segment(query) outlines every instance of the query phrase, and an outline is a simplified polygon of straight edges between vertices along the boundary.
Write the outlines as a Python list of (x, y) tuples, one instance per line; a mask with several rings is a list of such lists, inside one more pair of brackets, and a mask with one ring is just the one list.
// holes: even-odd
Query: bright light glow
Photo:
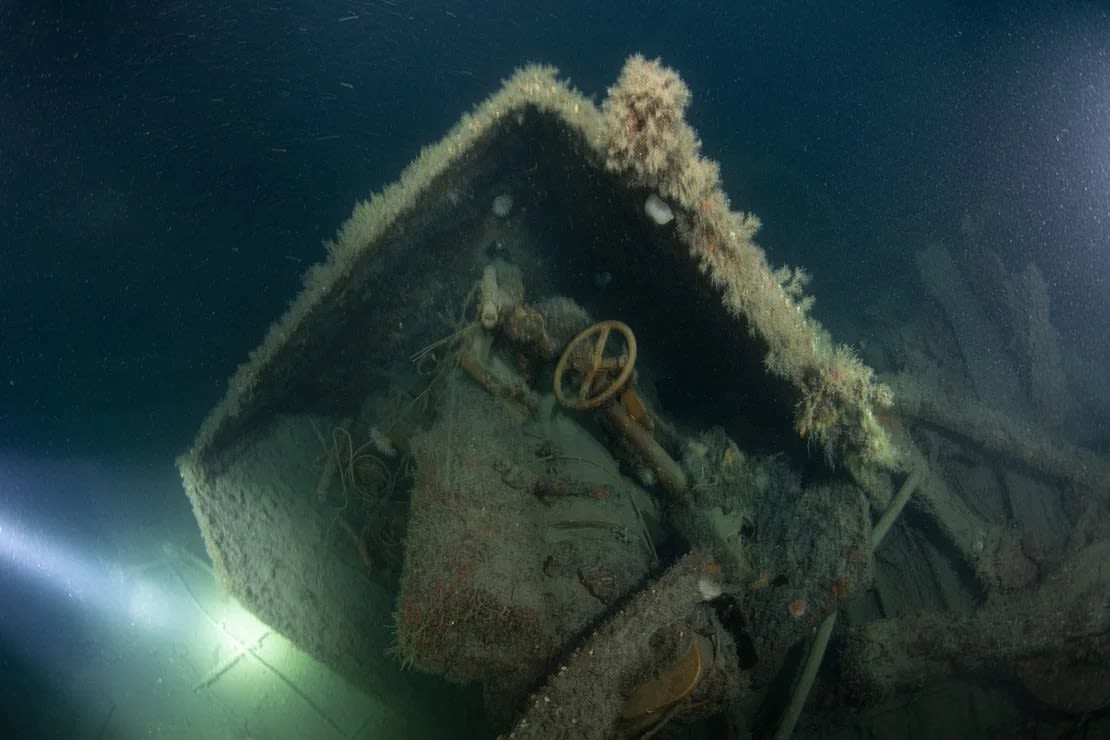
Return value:
[(0, 514), (0, 562), (48, 586), (53, 590), (70, 598), (84, 599), (88, 595), (100, 600), (106, 595), (107, 577), (75, 553), (49, 540), (43, 535), (26, 531)]
[(163, 629), (171, 623), (173, 611), (170, 605), (170, 601), (162, 589), (149, 581), (141, 580), (131, 585), (131, 591), (128, 609), (128, 613), (132, 624), (149, 629)]
[[(5, 459), (0, 451), (0, 496), (6, 505), (0, 511), (0, 584), (12, 589), (0, 595), (12, 600), (25, 595), (34, 600), (23, 610), (10, 601), (0, 603), (6, 619), (0, 620), (0, 642), (45, 673), (75, 681), (63, 689), (76, 704), (101, 696), (100, 681), (114, 682), (107, 691), (121, 707), (134, 699), (137, 690), (151, 689), (153, 700), (130, 713), (89, 706), (86, 713), (106, 712), (112, 723), (111, 737), (131, 737), (149, 730), (149, 723), (136, 720), (176, 687), (191, 691), (221, 691), (221, 701), (256, 701), (257, 678), (263, 669), (301, 699), (338, 732), (334, 721), (287, 673), (304, 657), (221, 589), (207, 559), (169, 541), (156, 548), (141, 532), (125, 530), (123, 534), (78, 532), (84, 511), (46, 505), (58, 491), (139, 486), (130, 476), (124, 481), (98, 470), (75, 477), (67, 466), (45, 465), (42, 470)], [(99, 649), (84, 662), (74, 659), (72, 635), (59, 639), (55, 631), (73, 626), (94, 637)], [(110, 558), (107, 552), (127, 552), (139, 560)], [(143, 724), (132, 732), (116, 732), (129, 723)], [(23, 499), (38, 505), (19, 506)]]
[(223, 633), (223, 638), (227, 646), (233, 649), (242, 649), (244, 645), (253, 648), (257, 648), (261, 637), (270, 631), (265, 625), (233, 599), (228, 599), (218, 614), (213, 615), (220, 625)]
[[(40, 533), (32, 533), (0, 515), (0, 566), (10, 567), (57, 593), (79, 600), (81, 606), (101, 612), (109, 619), (160, 637), (165, 637), (205, 653), (210, 650), (212, 635), (226, 646), (225, 655), (246, 660), (261, 659), (258, 653), (271, 630), (231, 597), (210, 600), (204, 596), (216, 591), (196, 587), (203, 583), (213, 585), (210, 572), (192, 556), (167, 543), (162, 549), (161, 557), (137, 567), (124, 568), (117, 564), (107, 564), (83, 557)], [(288, 657), (284, 641), (275, 641), (266, 647), (265, 667), (275, 671)], [(198, 632), (193, 626), (198, 622), (208, 622), (212, 627), (213, 633)], [(194, 577), (203, 571), (206, 578), (194, 585)]]
[(56, 542), (41, 532), (31, 532), (0, 514), (0, 564), (68, 599), (75, 600), (81, 605), (118, 618), (125, 618), (129, 624), (153, 630), (164, 630), (174, 625), (174, 617), (184, 605), (174, 608), (173, 600), (165, 588), (148, 576), (124, 579), (118, 567), (98, 561)]

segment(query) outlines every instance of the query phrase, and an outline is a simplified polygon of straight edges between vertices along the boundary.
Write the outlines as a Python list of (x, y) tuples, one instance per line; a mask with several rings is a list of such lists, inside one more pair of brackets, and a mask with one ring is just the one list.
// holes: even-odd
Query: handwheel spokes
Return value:
[(596, 373), (595, 372), (596, 368), (590, 367), (584, 375), (580, 383), (578, 395), (578, 400), (580, 404), (584, 404), (588, 402), (592, 388)]
[(607, 326), (603, 326), (600, 331), (594, 347), (592, 362), (592, 366), (595, 370), (602, 366), (604, 352), (611, 329)]
[(619, 371), (623, 368), (627, 360), (627, 355), (622, 355), (617, 357), (606, 358), (602, 361), (600, 369), (608, 371)]
[[(556, 396), (563, 405), (581, 410), (598, 407), (614, 397), (629, 381), (635, 361), (636, 353), (635, 337), (628, 326), (618, 321), (604, 321), (593, 325), (582, 332), (568, 344), (556, 367), (554, 383)], [(564, 395), (562, 387), (563, 376), (568, 369), (573, 369), (580, 377), (578, 392), (573, 402)], [(616, 357), (606, 357), (605, 352), (610, 335), (615, 330), (624, 338), (626, 349), (624, 354)]]

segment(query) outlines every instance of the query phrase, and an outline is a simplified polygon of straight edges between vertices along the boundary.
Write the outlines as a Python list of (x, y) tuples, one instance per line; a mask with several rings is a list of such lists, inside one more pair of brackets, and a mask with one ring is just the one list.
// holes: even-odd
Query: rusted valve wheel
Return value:
[[(587, 410), (599, 407), (617, 395), (627, 384), (634, 369), (637, 353), (636, 340), (631, 328), (621, 321), (607, 320), (595, 324), (580, 333), (568, 344), (558, 362), (554, 374), (554, 392), (559, 402), (565, 407), (577, 410)], [(617, 356), (605, 356), (605, 350), (610, 334), (615, 331), (623, 337), (627, 352)], [(564, 393), (563, 380), (569, 369), (580, 378), (577, 398), (570, 398)]]

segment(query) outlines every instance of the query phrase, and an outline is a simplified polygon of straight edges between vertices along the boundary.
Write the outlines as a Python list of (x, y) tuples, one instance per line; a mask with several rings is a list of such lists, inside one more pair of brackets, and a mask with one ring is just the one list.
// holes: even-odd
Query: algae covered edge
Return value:
[(719, 294), (724, 308), (767, 346), (764, 366), (770, 373), (789, 382), (797, 390), (794, 429), (819, 449), (832, 465), (844, 468), (869, 489), (877, 472), (900, 467), (900, 456), (873, 412), (890, 404), (891, 392), (848, 347), (834, 344), (827, 331), (807, 313), (813, 299), (803, 294), (800, 270), (773, 269), (754, 238), (761, 222), (754, 215), (733, 210), (720, 182), (718, 164), (700, 154), (700, 141), (684, 117), (691, 95), (677, 73), (654, 60), (632, 55), (600, 108), (559, 78), (554, 67), (531, 64), (517, 71), (490, 97), (460, 118), (442, 139), (424, 148), (395, 182), (358, 204), (332, 240), (326, 241), (327, 257), (304, 274), (304, 287), (231, 378), (224, 397), (204, 420), (190, 449), (179, 461), (183, 469), (201, 462), (225, 426), (251, 405), (259, 386), (282, 349), (304, 331), (307, 319), (347, 284), (354, 266), (374, 257), (389, 229), (402, 217), (413, 213), (430, 187), (510, 118), (532, 110), (579, 134), (591, 163), (623, 178), (630, 189), (656, 191), (675, 212), (676, 233)]
[(876, 468), (896, 468), (898, 457), (885, 430), (876, 421), (873, 409), (888, 407), (893, 399), (889, 388), (877, 382), (874, 374), (848, 346), (834, 344), (826, 331), (808, 313), (813, 299), (803, 293), (806, 273), (797, 269), (772, 269), (754, 238), (761, 224), (756, 216), (732, 210), (720, 182), (718, 165), (700, 154), (700, 142), (684, 116), (692, 95), (677, 73), (656, 61), (633, 54), (603, 104), (602, 155), (608, 170), (628, 177), (630, 185), (655, 189), (675, 211), (679, 235), (721, 295), (723, 305), (732, 316), (742, 319), (769, 347), (763, 363), (769, 372), (790, 382), (798, 391), (794, 429), (821, 449), (830, 465), (843, 465), (857, 480), (868, 484)]

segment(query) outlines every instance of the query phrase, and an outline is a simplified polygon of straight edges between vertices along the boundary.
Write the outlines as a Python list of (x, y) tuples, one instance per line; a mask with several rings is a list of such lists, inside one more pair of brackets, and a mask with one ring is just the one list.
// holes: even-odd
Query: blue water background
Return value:
[(734, 207), (759, 213), (766, 225), (761, 237), (773, 263), (803, 263), (814, 273), (819, 316), (851, 342), (867, 329), (851, 319), (882, 290), (904, 291), (912, 253), (935, 239), (960, 248), (962, 222), (973, 216), (988, 226), (980, 238), (1015, 267), (1034, 259), (1049, 280), (1057, 323), (1076, 348), (1101, 340), (1110, 307), (1105, 286), (1110, 263), (1110, 19), (1099, 4), (926, 2), (560, 3), (402, 2), (154, 2), (0, 4), (0, 445), (62, 453), (106, 449), (169, 454), (182, 449), (239, 361), (299, 288), (299, 277), (358, 200), (392, 180), (416, 153), (526, 61), (551, 64), (598, 101), (628, 55), (638, 50), (679, 70), (694, 92), (689, 116), (709, 156), (719, 160)]

